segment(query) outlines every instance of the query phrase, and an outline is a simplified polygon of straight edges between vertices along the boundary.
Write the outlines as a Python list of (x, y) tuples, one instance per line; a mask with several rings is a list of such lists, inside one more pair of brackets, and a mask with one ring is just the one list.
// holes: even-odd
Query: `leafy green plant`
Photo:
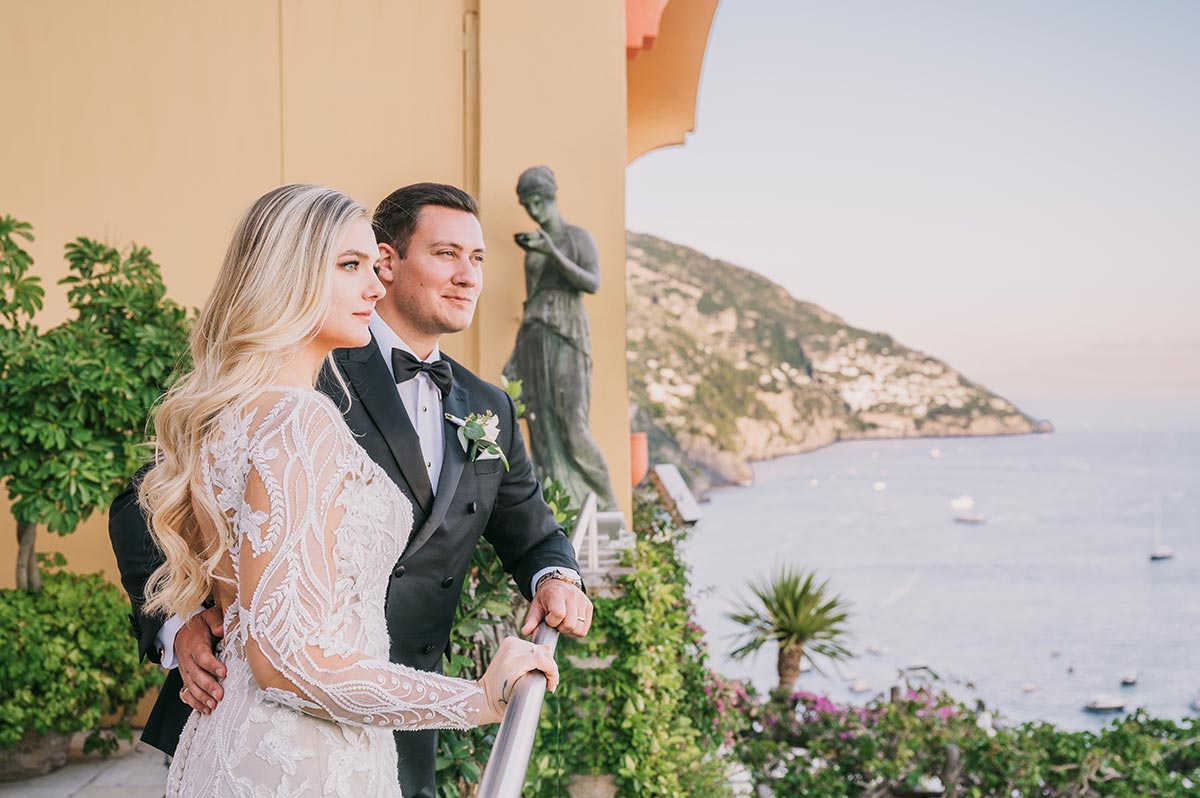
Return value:
[(21, 248), (17, 238), (30, 242), (34, 240), (31, 225), (6, 215), (0, 219), (0, 317), (6, 321), (5, 332), (23, 329), (28, 326), (28, 320), (44, 305), (44, 290), (40, 284), (40, 278), (27, 273), (33, 262), (27, 252)]
[[(739, 706), (748, 721), (736, 745), (738, 757), (747, 765), (757, 783), (768, 785), (776, 795), (869, 796), (904, 794), (939, 783), (949, 793), (976, 798), (987, 796), (1062, 798), (1112, 796), (1159, 796), (1163, 798), (1193, 798), (1200, 793), (1200, 722), (1192, 718), (1179, 723), (1153, 719), (1141, 711), (1115, 721), (1100, 733), (1063, 731), (1048, 723), (1028, 723), (1010, 727), (998, 721), (983, 705), (968, 705), (930, 687), (909, 691), (894, 701), (875, 700), (864, 706), (839, 705), (822, 696), (805, 692), (760, 701), (753, 697)], [(951, 747), (957, 750), (957, 764), (951, 768)]]
[[(115, 749), (117, 737), (131, 739), (129, 721), (144, 693), (162, 682), (162, 672), (153, 665), (140, 663), (136, 648), (128, 643), (127, 601), (121, 591), (99, 573), (80, 575), (57, 569), (66, 563), (60, 554), (51, 559), (43, 557), (43, 563), (55, 568), (47, 570), (43, 587), (40, 591), (0, 590), (0, 639), (6, 641), (0, 656), (0, 749), (15, 746), (25, 734), (90, 732), (84, 750), (108, 753)], [(114, 730), (102, 731), (102, 720), (115, 714), (120, 719)]]
[(523, 390), (523, 381), (519, 379), (509, 379), (501, 374), (500, 380), (501, 386), (513, 401), (518, 418), (523, 417), (527, 408), (526, 404), (520, 400)]
[[(703, 630), (693, 621), (693, 609), (686, 596), (688, 572), (677, 550), (685, 535), (647, 492), (634, 498), (637, 544), (626, 552), (624, 563), (632, 571), (619, 579), (623, 594), (618, 597), (592, 597), (595, 608), (593, 628), (585, 640), (559, 639), (557, 657), (562, 677), (557, 693), (547, 694), (523, 794), (551, 798), (566, 795), (571, 774), (615, 774), (621, 798), (681, 798), (726, 796), (727, 745), (731, 747), (746, 722), (744, 713), (734, 710), (748, 695), (740, 685), (722, 680), (709, 671)], [(495, 641), (514, 628), (523, 608), (493, 553), (484, 545), (476, 551), (452, 639), (451, 674), (477, 676), (494, 651)], [(438, 798), (468, 796), (490, 755), (494, 732), (475, 730), (464, 734), (441, 734), (438, 763)], [(550, 482), (543, 491), (562, 525), (569, 530), (577, 513), (560, 487)], [(596, 658), (610, 662), (603, 668), (583, 667), (581, 661)]]
[[(678, 549), (687, 532), (676, 526), (650, 493), (635, 495), (634, 520), (637, 543), (625, 552), (623, 564), (632, 571), (619, 579), (621, 596), (593, 598), (595, 610), (592, 630), (584, 640), (560, 640), (558, 658), (563, 678), (556, 694), (547, 697), (524, 794), (546, 797), (566, 795), (570, 774), (614, 774), (621, 797), (675, 798), (728, 795), (726, 769), (729, 760), (721, 748), (739, 732), (744, 716), (730, 710), (740, 689), (717, 678), (708, 669), (703, 630), (693, 621), (693, 609), (686, 595), (689, 579)], [(600, 668), (578, 667), (573, 662), (599, 659), (608, 663)]]
[(568, 531), (572, 530), (580, 509), (573, 506), (571, 498), (564, 485), (553, 479), (548, 479), (543, 487), (543, 497), (553, 512), (557, 523)]
[(778, 691), (789, 692), (800, 675), (801, 660), (806, 651), (815, 668), (819, 666), (812, 655), (835, 661), (849, 657), (849, 652), (840, 642), (845, 638), (849, 604), (839, 596), (830, 595), (827, 581), (818, 583), (815, 575), (784, 566), (771, 580), (751, 582), (750, 588), (757, 600), (757, 605), (744, 601), (738, 611), (728, 613), (726, 617), (747, 628), (740, 638), (744, 642), (730, 653), (733, 658), (740, 659), (755, 653), (768, 642), (773, 641), (778, 645), (777, 671), (779, 676)]
[(69, 275), (62, 280), (74, 317), (44, 332), (33, 323), (33, 314), (42, 307), (42, 292), (36, 278), (25, 274), (33, 262), (17, 239), (32, 240), (30, 226), (6, 216), (0, 223), (0, 347), (0, 478), (5, 478), (18, 528), (17, 584), (20, 589), (37, 590), (40, 584), (34, 543), (39, 523), (61, 536), (71, 532), (96, 509), (106, 507), (136, 465), (149, 408), (166, 387), (179, 361), (185, 354), (191, 320), (186, 310), (166, 297), (161, 274), (148, 249), (134, 245), (125, 252), (83, 237), (65, 246)]

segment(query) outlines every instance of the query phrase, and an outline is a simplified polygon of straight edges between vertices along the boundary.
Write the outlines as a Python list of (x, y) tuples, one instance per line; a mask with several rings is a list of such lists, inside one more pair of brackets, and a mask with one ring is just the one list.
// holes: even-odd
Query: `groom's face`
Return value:
[(436, 206), (426, 206), (420, 210), (416, 227), (403, 256), (389, 246), (381, 245), (380, 277), (388, 288), (383, 301), (391, 305), (413, 331), (423, 336), (438, 336), (463, 330), (471, 323), (478, 298), (483, 286), (483, 265), (485, 252), (482, 231), (478, 219), (469, 212)]

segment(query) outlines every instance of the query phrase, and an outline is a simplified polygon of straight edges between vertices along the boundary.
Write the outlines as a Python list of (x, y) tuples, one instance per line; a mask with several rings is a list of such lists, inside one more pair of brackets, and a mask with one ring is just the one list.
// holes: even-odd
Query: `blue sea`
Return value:
[[(1191, 706), (1200, 692), (1200, 428), (1170, 428), (1171, 418), (1099, 424), (1081, 417), (1051, 435), (987, 438), (849, 442), (756, 465), (754, 486), (714, 490), (686, 547), (700, 623), (708, 632), (714, 669), (766, 689), (776, 683), (773, 645), (747, 661), (732, 661), (726, 653), (738, 628), (724, 617), (749, 579), (766, 576), (783, 563), (817, 571), (833, 591), (852, 602), (850, 660), (802, 675), (798, 687), (859, 703), (897, 683), (899, 670), (927, 666), (960, 698), (981, 699), (1010, 721), (1047, 720), (1071, 729), (1097, 729), (1112, 719), (1082, 711), (1086, 701), (1104, 693), (1165, 718), (1200, 714)], [(950, 500), (968, 494), (987, 523), (976, 526), (956, 523)], [(1157, 514), (1163, 542), (1176, 552), (1172, 561), (1150, 562)], [(854, 695), (849, 688), (854, 681), (867, 682), (871, 691)], [(1137, 686), (1122, 687), (1122, 676), (1136, 672)]]

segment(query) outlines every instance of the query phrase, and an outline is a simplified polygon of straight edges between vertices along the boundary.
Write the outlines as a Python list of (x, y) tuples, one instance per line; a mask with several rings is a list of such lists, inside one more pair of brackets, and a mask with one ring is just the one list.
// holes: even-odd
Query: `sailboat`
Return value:
[(1162, 508), (1160, 503), (1155, 512), (1154, 535), (1154, 546), (1149, 556), (1150, 561), (1162, 561), (1174, 558), (1174, 551), (1167, 546), (1163, 540), (1161, 520)]
[(963, 495), (958, 497), (950, 502), (951, 508), (959, 513), (954, 520), (958, 523), (977, 525), (985, 523), (984, 517), (980, 514), (973, 512), (975, 505), (974, 499), (968, 495)]

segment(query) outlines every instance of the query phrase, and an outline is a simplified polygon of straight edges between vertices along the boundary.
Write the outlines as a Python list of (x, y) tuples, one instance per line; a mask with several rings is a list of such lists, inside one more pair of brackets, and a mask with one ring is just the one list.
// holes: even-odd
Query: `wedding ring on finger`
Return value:
[(186, 702), (186, 695), (189, 691), (190, 688), (188, 686), (184, 686), (179, 692), (179, 696), (180, 700)]

